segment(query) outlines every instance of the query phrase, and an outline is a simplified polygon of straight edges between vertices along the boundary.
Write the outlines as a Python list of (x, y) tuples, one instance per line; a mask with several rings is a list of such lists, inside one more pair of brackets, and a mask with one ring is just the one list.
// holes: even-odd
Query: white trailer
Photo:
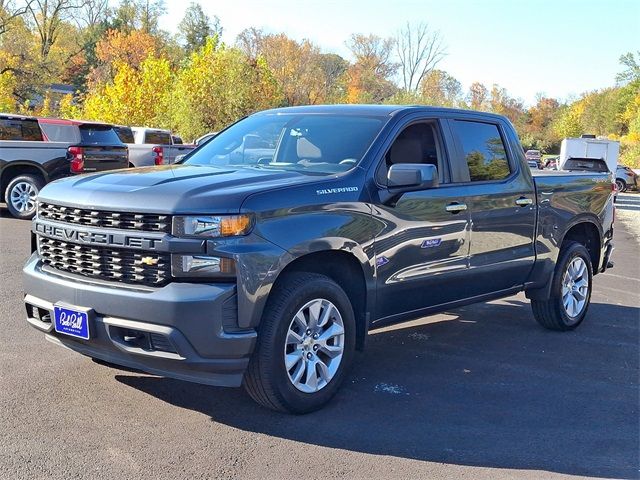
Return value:
[(562, 141), (559, 162), (559, 169), (563, 171), (568, 160), (601, 160), (605, 162), (609, 171), (615, 174), (617, 166), (620, 146), (619, 142), (606, 139), (586, 138), (566, 138)]

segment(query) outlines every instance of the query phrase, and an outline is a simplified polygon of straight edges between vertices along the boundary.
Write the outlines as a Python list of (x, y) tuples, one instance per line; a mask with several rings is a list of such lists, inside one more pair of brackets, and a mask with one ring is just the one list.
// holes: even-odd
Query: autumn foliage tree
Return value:
[(203, 47), (192, 54), (187, 65), (178, 74), (167, 99), (168, 114), (171, 120), (169, 126), (177, 130), (186, 138), (195, 138), (207, 132), (219, 130), (242, 117), (256, 111), (281, 104), (283, 97), (276, 81), (262, 58), (252, 61), (238, 49), (219, 44), (216, 37), (209, 39)]
[(88, 118), (118, 124), (158, 127), (166, 125), (166, 109), (175, 76), (171, 69), (169, 61), (163, 58), (149, 56), (135, 68), (128, 64), (117, 60), (114, 65), (115, 74), (113, 80), (100, 84), (85, 98), (84, 107), (84, 116)]

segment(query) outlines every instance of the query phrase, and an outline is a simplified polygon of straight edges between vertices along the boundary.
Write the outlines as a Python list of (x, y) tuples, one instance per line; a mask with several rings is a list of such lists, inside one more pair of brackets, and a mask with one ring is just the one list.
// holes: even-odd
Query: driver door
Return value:
[(384, 192), (388, 169), (394, 164), (414, 163), (433, 164), (438, 168), (440, 183), (439, 187), (405, 193), (395, 199), (375, 202), (374, 213), (381, 221), (382, 229), (374, 240), (377, 274), (377, 299), (376, 318), (381, 320), (460, 299), (459, 281), (468, 270), (470, 218), (465, 201), (464, 188), (448, 182), (448, 156), (445, 146), (442, 124), (436, 120), (423, 120), (408, 124), (398, 134), (381, 161), (376, 177), (380, 192)]

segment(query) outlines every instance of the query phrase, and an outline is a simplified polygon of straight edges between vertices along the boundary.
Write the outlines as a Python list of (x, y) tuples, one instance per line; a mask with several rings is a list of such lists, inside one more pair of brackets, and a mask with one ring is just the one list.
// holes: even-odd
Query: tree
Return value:
[(253, 60), (257, 59), (263, 48), (263, 44), (264, 32), (260, 29), (253, 27), (245, 29), (236, 37), (236, 46), (246, 55)]
[(83, 6), (85, 0), (34, 0), (27, 7), (36, 30), (39, 40), (39, 51), (41, 60), (46, 60), (53, 44), (55, 43), (61, 31), (65, 26), (64, 20), (69, 18), (74, 12)]
[(584, 112), (584, 105), (579, 101), (561, 109), (558, 116), (554, 121), (552, 126), (553, 130), (559, 138), (566, 138), (577, 137), (584, 133), (582, 122), (582, 116)]
[(424, 77), (436, 67), (446, 54), (442, 38), (439, 32), (430, 30), (428, 24), (423, 22), (413, 25), (409, 22), (397, 32), (395, 43), (399, 61), (404, 90), (410, 92), (417, 92)]
[(478, 82), (473, 82), (469, 89), (468, 99), (470, 108), (474, 110), (481, 110), (486, 109), (486, 103), (488, 95), (488, 90), (482, 83)]
[(508, 118), (518, 131), (521, 131), (526, 121), (526, 113), (524, 109), (523, 102), (510, 96), (506, 89), (496, 84), (494, 84), (491, 89), (489, 101), (489, 108), (491, 112), (505, 116)]
[(398, 67), (392, 60), (394, 42), (392, 38), (384, 39), (375, 35), (369, 35), (353, 34), (346, 43), (356, 61), (347, 71), (347, 95), (346, 100), (350, 103), (381, 103), (396, 93), (397, 88), (391, 80)]
[(114, 30), (108, 30), (101, 40), (96, 44), (95, 53), (97, 58), (98, 64), (92, 71), (89, 78), (90, 83), (94, 84), (112, 80), (121, 64), (125, 64), (133, 69), (138, 69), (144, 60), (150, 56), (157, 56), (159, 52), (158, 39), (141, 30), (133, 30), (129, 32)]
[[(620, 84), (625, 84), (640, 80), (640, 64), (636, 60), (633, 52), (628, 52), (620, 57), (619, 61), (626, 69), (616, 75), (616, 81)], [(638, 56), (640, 61), (640, 51), (638, 51)]]
[(213, 22), (204, 12), (200, 4), (193, 1), (187, 9), (183, 18), (178, 27), (182, 39), (185, 43), (185, 50), (189, 53), (204, 46), (208, 37), (216, 35), (221, 36), (222, 30), (218, 17), (214, 16)]
[(394, 43), (394, 39), (390, 38), (385, 39), (375, 35), (369, 35), (353, 34), (346, 43), (347, 46), (355, 58), (355, 63), (370, 71), (380, 78), (387, 79), (394, 75), (398, 68), (398, 65), (392, 61), (392, 56)]
[(115, 65), (115, 75), (112, 81), (97, 85), (86, 97), (83, 114), (86, 118), (118, 124), (137, 125), (143, 125), (153, 127), (162, 127), (166, 125), (166, 115), (167, 103), (174, 84), (174, 76), (168, 60), (150, 55), (136, 69), (124, 62), (116, 60)]
[(34, 0), (26, 0), (26, 3), (19, 6), (17, 6), (13, 0), (0, 0), (0, 35), (6, 32), (9, 25), (12, 20), (25, 14)]
[(215, 38), (208, 38), (204, 47), (194, 52), (187, 63), (180, 71), (175, 82), (171, 87), (170, 99), (167, 110), (170, 120), (169, 126), (180, 133), (183, 138), (192, 139), (211, 131), (219, 130), (242, 117), (253, 112), (281, 104), (282, 98), (277, 84), (263, 58), (253, 61), (236, 48), (231, 48), (218, 44)]
[[(27, 25), (25, 16), (17, 16), (11, 19), (10, 26), (0, 38), (0, 82), (2, 89), (3, 104), (8, 105), (13, 103), (17, 108), (17, 104), (22, 104), (34, 96), (40, 81), (37, 66), (37, 55), (33, 36)], [(6, 108), (5, 110), (12, 111), (16, 108)], [(9, 100), (10, 96), (14, 100)]]
[(349, 62), (339, 55), (330, 53), (318, 54), (317, 61), (322, 74), (322, 78), (321, 97), (323, 102), (328, 103), (337, 103), (342, 102), (346, 92), (345, 75), (349, 67)]
[(455, 107), (461, 102), (462, 94), (462, 87), (460, 82), (448, 73), (438, 69), (428, 72), (422, 80), (420, 86), (420, 91), (423, 103), (439, 106)]
[(324, 101), (325, 81), (321, 63), (320, 48), (308, 40), (296, 41), (282, 33), (278, 34), (265, 35), (261, 40), (261, 47), (260, 52), (282, 92), (285, 105), (291, 105), (316, 104)]
[(164, 0), (120, 0), (119, 6), (114, 11), (112, 28), (128, 33), (139, 28), (148, 34), (155, 35), (160, 34), (159, 27), (159, 19), (166, 11)]
[(146, 34), (157, 34), (159, 30), (159, 19), (166, 11), (164, 0), (137, 0), (137, 6), (139, 13), (140, 27)]
[[(109, 10), (108, 0), (84, 0), (80, 5), (78, 10), (74, 16), (74, 18), (78, 26), (83, 29), (92, 30), (107, 22)], [(104, 27), (101, 31), (105, 31)]]

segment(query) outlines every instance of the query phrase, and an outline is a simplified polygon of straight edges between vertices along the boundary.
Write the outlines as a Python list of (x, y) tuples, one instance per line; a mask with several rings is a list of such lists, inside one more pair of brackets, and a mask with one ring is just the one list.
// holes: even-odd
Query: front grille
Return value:
[(70, 207), (41, 202), (38, 207), (38, 217), (43, 219), (62, 222), (72, 224), (88, 226), (152, 232), (171, 233), (171, 217), (167, 215), (103, 211)]
[(106, 280), (157, 287), (167, 284), (170, 280), (171, 263), (169, 254), (156, 253), (88, 246), (64, 242), (56, 239), (39, 237), (39, 252), (44, 264), (61, 271)]

